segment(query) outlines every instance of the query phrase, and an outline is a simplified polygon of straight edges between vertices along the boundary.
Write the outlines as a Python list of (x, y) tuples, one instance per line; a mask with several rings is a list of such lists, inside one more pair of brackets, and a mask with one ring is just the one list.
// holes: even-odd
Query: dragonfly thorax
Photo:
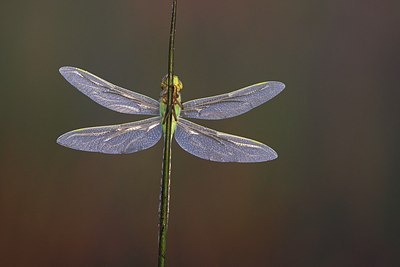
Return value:
[[(173, 81), (174, 91), (178, 93), (183, 89), (183, 84), (182, 82), (177, 75), (174, 75), (173, 77)], [(168, 74), (164, 76), (161, 83), (161, 88), (164, 92), (168, 87)]]

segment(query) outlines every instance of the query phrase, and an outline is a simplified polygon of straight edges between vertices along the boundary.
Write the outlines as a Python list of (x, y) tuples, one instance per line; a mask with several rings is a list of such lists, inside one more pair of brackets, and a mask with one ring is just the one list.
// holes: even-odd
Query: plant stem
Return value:
[(158, 259), (158, 266), (161, 267), (165, 266), (166, 250), (168, 223), (170, 193), (171, 156), (172, 126), (172, 112), (168, 112), (169, 109), (173, 108), (173, 86), (174, 64), (174, 46), (176, 27), (177, 0), (173, 0), (172, 7), (172, 13), (170, 34), (169, 43), (168, 70), (168, 101), (166, 113), (168, 116), (165, 121), (166, 127), (164, 142), (163, 164), (162, 169), (162, 174), (160, 194), (159, 216)]

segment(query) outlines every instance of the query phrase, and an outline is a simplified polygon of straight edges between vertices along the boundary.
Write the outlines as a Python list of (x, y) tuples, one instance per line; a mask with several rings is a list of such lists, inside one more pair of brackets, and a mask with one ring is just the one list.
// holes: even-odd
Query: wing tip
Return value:
[(273, 152), (271, 158), (270, 156), (268, 160), (265, 161), (269, 161), (276, 160), (278, 158), (278, 154), (273, 150), (272, 149)]
[(252, 161), (248, 161), (251, 162), (258, 163), (272, 161), (277, 159), (278, 157), (278, 156), (277, 152), (270, 147), (266, 145), (265, 146), (266, 150), (264, 151), (263, 155), (259, 155), (261, 156), (256, 160)]
[(277, 81), (277, 83), (281, 89), (282, 90), (283, 90), (287, 87), (286, 86), (283, 82)]
[(63, 66), (59, 68), (59, 73), (63, 76), (65, 77), (68, 73), (77, 72), (84, 72), (84, 71), (78, 68), (70, 66)]
[(268, 152), (269, 156), (269, 159), (266, 161), (271, 161), (277, 159), (278, 157), (278, 155), (276, 151), (270, 147), (268, 147), (269, 149), (269, 154)]
[(63, 66), (59, 68), (59, 72), (62, 74), (72, 70), (73, 69), (75, 68), (68, 66)]
[(279, 92), (283, 91), (284, 90), (286, 86), (283, 82), (277, 81), (271, 81), (268, 83), (272, 83), (272, 85), (275, 89), (276, 90)]
[(63, 146), (67, 146), (65, 144), (65, 139), (67, 138), (65, 138), (67, 133), (66, 133), (64, 134), (63, 134), (56, 139), (56, 143)]

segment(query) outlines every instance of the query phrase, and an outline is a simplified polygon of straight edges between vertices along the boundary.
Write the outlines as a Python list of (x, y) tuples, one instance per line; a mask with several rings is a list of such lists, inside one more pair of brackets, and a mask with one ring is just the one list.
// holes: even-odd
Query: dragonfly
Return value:
[(187, 101), (181, 103), (181, 91), (184, 85), (177, 75), (173, 75), (173, 101), (171, 109), (167, 104), (168, 75), (163, 78), (161, 84), (161, 92), (159, 101), (152, 98), (115, 85), (84, 70), (69, 66), (60, 68), (61, 75), (72, 85), (95, 102), (111, 110), (125, 114), (150, 115), (154, 117), (138, 121), (114, 125), (84, 128), (71, 131), (62, 135), (57, 139), (57, 143), (63, 146), (77, 150), (110, 154), (125, 154), (137, 152), (154, 146), (162, 137), (166, 138), (165, 119), (172, 111), (172, 135), (180, 146), (189, 153), (203, 159), (219, 162), (260, 162), (269, 161), (277, 158), (277, 154), (272, 148), (258, 141), (217, 131), (194, 123), (185, 119), (219, 120), (238, 116), (268, 101), (280, 93), (286, 87), (282, 82), (272, 81), (258, 83), (229, 93)]

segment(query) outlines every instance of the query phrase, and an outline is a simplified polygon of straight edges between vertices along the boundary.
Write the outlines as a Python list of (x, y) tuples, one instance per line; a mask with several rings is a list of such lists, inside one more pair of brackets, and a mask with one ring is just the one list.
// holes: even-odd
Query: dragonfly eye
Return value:
[[(183, 84), (182, 82), (177, 75), (174, 75), (173, 80), (173, 84), (175, 89), (179, 92), (183, 89)], [(165, 75), (162, 80), (161, 85), (162, 90), (166, 90), (168, 87), (168, 75)]]

